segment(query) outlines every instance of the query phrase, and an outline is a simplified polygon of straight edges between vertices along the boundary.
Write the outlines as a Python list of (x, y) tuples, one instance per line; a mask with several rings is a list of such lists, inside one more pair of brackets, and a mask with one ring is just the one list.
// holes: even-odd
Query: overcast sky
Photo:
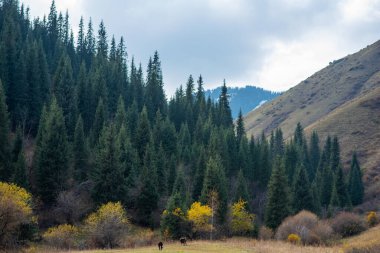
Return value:
[[(91, 16), (96, 29), (103, 18), (110, 39), (113, 33), (118, 39), (122, 35), (126, 41), (129, 60), (133, 56), (145, 66), (150, 56), (158, 49), (161, 58), (166, 92), (170, 96), (180, 84), (185, 84), (189, 75), (197, 76), (202, 73), (207, 88), (220, 86), (224, 78), (230, 86), (256, 85), (270, 90), (283, 91), (297, 84), (328, 64), (329, 62), (355, 52), (380, 38), (380, 0), (190, 0), (56, 0), (57, 10), (64, 12), (68, 9), (72, 26), (76, 33), (80, 17), (84, 17), (86, 24)], [(48, 12), (51, 0), (21, 0), (31, 8), (31, 17), (42, 16)]]

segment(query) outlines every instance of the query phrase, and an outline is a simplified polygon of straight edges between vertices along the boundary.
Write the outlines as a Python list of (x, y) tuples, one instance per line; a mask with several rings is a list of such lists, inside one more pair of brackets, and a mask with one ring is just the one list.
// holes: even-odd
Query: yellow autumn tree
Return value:
[(30, 194), (24, 189), (13, 184), (11, 184), (0, 182), (0, 247), (6, 248), (14, 244), (17, 239), (16, 235), (21, 228), (22, 225), (30, 224), (36, 221), (33, 216), (31, 204), (32, 204), (32, 198)]
[(207, 205), (203, 205), (199, 202), (194, 202), (188, 211), (188, 219), (193, 225), (193, 232), (195, 233), (210, 232), (213, 228), (211, 223), (210, 220), (212, 216), (212, 209)]
[(90, 214), (84, 223), (84, 230), (87, 236), (89, 243), (97, 247), (106, 248), (113, 248), (119, 246), (121, 241), (127, 233), (128, 229), (129, 221), (126, 212), (119, 201), (116, 203), (110, 202), (103, 205), (94, 213)]
[(239, 235), (244, 235), (248, 234), (253, 231), (254, 227), (254, 221), (255, 215), (250, 213), (246, 210), (246, 206), (247, 202), (240, 199), (240, 200), (232, 205), (231, 210), (231, 229), (234, 234)]
[(50, 246), (57, 248), (69, 249), (69, 250), (78, 246), (79, 229), (76, 227), (72, 225), (67, 224), (63, 224), (55, 227), (49, 228), (42, 236), (45, 242)]

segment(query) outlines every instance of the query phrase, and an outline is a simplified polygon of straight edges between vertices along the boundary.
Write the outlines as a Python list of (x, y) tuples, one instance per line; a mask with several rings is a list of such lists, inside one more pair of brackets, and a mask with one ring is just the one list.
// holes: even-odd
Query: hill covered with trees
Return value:
[[(266, 102), (270, 101), (281, 94), (280, 92), (276, 92), (270, 91), (254, 86), (247, 86), (243, 87), (227, 87), (227, 91), (228, 91), (231, 110), (233, 119), (237, 119), (240, 109), (244, 116), (252, 110)], [(206, 97), (210, 96), (213, 101), (217, 101), (219, 97), (221, 91), (221, 87), (214, 89), (205, 91)]]
[[(229, 221), (231, 204), (242, 200), (248, 203), (247, 209), (257, 215), (257, 223), (263, 222), (271, 228), (276, 228), (286, 216), (304, 209), (326, 216), (361, 203), (363, 195), (360, 166), (354, 155), (349, 174), (343, 174), (338, 137), (327, 137), (323, 148), (316, 132), (307, 141), (300, 123), (295, 128), (293, 138), (285, 144), (281, 129), (272, 132), (268, 139), (263, 135), (258, 138), (247, 137), (241, 113), (234, 125), (225, 81), (216, 102), (205, 96), (202, 76), (197, 78), (189, 77), (186, 86), (178, 88), (173, 98), (167, 100), (163, 87), (164, 82), (159, 54), (155, 51), (144, 72), (142, 65), (132, 59), (128, 61), (124, 40), (109, 36), (102, 21), (96, 33), (90, 20), (87, 25), (81, 20), (76, 41), (70, 27), (68, 14), (57, 13), (54, 0), (47, 18), (30, 20), (28, 10), (14, 0), (2, 0), (0, 10), (0, 131), (0, 180), (18, 185), (29, 190), (33, 196), (34, 210), (38, 218), (38, 228), (43, 230), (56, 224), (79, 224), (88, 213), (109, 202), (120, 202), (121, 205), (106, 205), (107, 208), (126, 209), (130, 220), (136, 225), (154, 228), (168, 224), (169, 237), (178, 237), (176, 219), (187, 212), (194, 202), (210, 205), (215, 213), (215, 231), (220, 235), (230, 235)], [(101, 207), (95, 219), (103, 216)], [(234, 209), (242, 210), (241, 201)], [(123, 213), (122, 222), (127, 223)], [(89, 217), (85, 223), (92, 224)]]

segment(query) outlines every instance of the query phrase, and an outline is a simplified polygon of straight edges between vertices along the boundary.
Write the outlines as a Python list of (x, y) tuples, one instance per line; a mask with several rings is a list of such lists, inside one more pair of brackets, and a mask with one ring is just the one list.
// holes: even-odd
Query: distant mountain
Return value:
[[(240, 108), (242, 111), (243, 115), (260, 106), (266, 102), (271, 100), (280, 95), (282, 93), (269, 91), (259, 87), (251, 86), (247, 86), (245, 87), (228, 87), (228, 93), (230, 96), (230, 103), (233, 119), (237, 118)], [(206, 97), (210, 96), (214, 100), (218, 100), (219, 96), (221, 92), (221, 88), (220, 87), (210, 90), (205, 91)]]
[(284, 138), (290, 138), (298, 121), (302, 124), (308, 136), (313, 130), (317, 131), (323, 144), (327, 135), (337, 135), (340, 141), (342, 158), (345, 168), (349, 167), (352, 151), (356, 150), (364, 172), (364, 180), (366, 184), (366, 198), (371, 201), (375, 198), (380, 205), (380, 40), (356, 53), (330, 63), (329, 65), (275, 99), (245, 116), (245, 124), (248, 135), (259, 136), (263, 131), (267, 134), (279, 127), (283, 130)]

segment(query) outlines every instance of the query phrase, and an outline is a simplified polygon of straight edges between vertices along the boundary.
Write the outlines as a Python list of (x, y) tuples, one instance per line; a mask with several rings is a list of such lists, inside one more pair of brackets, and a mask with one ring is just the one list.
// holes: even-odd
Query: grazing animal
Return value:
[(159, 251), (163, 250), (163, 242), (160, 241), (158, 244)]
[(185, 237), (181, 237), (183, 238), (180, 238), (181, 245), (185, 246), (186, 244), (187, 246), (187, 242)]

